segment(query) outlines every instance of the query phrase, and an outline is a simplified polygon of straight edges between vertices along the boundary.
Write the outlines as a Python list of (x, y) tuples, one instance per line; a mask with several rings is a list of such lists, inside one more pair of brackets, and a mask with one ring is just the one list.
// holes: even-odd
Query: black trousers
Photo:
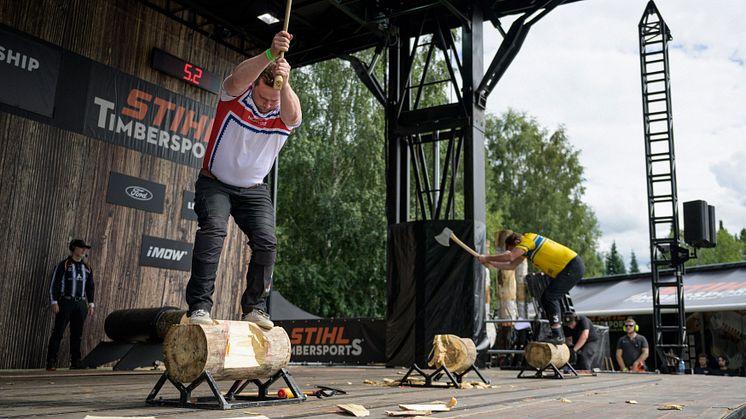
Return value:
[(575, 363), (573, 365), (575, 369), (586, 370), (591, 370), (593, 366), (593, 362), (597, 352), (599, 340), (591, 342), (587, 342), (576, 354), (577, 358)]
[(580, 280), (583, 276), (585, 272), (585, 267), (580, 257), (576, 255), (556, 277), (552, 279), (541, 296), (541, 304), (547, 316), (547, 319), (552, 323), (559, 323), (562, 315), (560, 301)]
[(186, 289), (186, 298), (190, 313), (198, 309), (211, 310), (213, 305), (212, 296), (214, 292), (216, 275), (227, 229), (228, 217), (232, 216), (237, 225), (247, 235), (252, 253), (246, 277), (246, 288), (242, 296), (241, 305), (243, 313), (247, 313), (255, 308), (266, 311), (266, 299), (271, 289), (273, 268), (276, 256), (276, 244), (274, 210), (271, 200), (268, 185), (261, 184), (248, 188), (237, 187), (225, 184), (215, 179), (200, 175), (195, 185), (195, 211), (198, 217), (198, 227), (194, 245), (191, 276)]
[(60, 311), (55, 315), (55, 320), (52, 334), (49, 341), (47, 359), (48, 364), (56, 365), (57, 358), (63, 336), (69, 322), (70, 325), (70, 357), (72, 365), (80, 362), (81, 358), (81, 343), (84, 323), (87, 316), (87, 302), (84, 298), (78, 301), (72, 300), (61, 299), (58, 303)]

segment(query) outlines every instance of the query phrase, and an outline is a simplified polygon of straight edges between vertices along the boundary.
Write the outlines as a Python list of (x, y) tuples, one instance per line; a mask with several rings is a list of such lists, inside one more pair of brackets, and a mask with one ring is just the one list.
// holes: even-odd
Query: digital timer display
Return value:
[(222, 82), (218, 75), (207, 70), (202, 67), (179, 58), (157, 48), (153, 48), (152, 54), (151, 65), (154, 69), (183, 80), (188, 83), (216, 94), (219, 94), (221, 82)]

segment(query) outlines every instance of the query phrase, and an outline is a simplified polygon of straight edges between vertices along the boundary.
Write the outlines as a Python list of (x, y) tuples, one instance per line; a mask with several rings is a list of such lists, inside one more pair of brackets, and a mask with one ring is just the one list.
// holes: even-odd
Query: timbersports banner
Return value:
[(290, 337), (292, 348), (291, 362), (312, 362), (342, 364), (369, 364), (385, 362), (385, 334), (386, 324), (385, 320), (365, 319), (320, 319), (316, 320), (294, 320), (274, 321), (277, 325), (283, 327)]
[(0, 111), (5, 111), (47, 124), (193, 167), (201, 166), (214, 116), (217, 96), (210, 105), (195, 101), (143, 80), (13, 29), (0, 25)]
[(91, 63), (91, 68), (84, 121), (84, 134), (86, 135), (174, 161), (195, 166), (199, 165), (205, 153), (210, 130), (213, 122), (214, 109), (98, 63)]

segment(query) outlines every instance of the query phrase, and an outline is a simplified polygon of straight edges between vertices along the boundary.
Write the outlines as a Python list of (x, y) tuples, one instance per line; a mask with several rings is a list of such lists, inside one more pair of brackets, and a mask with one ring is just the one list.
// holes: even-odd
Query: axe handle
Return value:
[[(292, 0), (287, 0), (284, 19), (283, 26), (283, 31), (288, 31), (291, 8), (292, 4)], [(274, 84), (273, 86), (275, 90), (281, 90), (284, 84), (284, 78), (279, 75), (274, 77)], [(279, 53), (279, 58), (284, 58), (284, 52)]]
[(480, 254), (479, 254), (461, 241), (456, 235), (452, 233), (450, 236), (451, 241), (452, 240), (466, 251), (476, 258), (479, 258)]

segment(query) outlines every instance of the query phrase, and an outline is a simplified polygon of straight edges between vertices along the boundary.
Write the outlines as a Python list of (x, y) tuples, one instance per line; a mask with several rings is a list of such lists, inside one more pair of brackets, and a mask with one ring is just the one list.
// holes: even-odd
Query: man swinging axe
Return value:
[(565, 343), (560, 320), (562, 315), (560, 301), (580, 280), (583, 276), (585, 269), (582, 259), (571, 249), (548, 238), (535, 233), (512, 233), (505, 240), (506, 252), (496, 255), (482, 255), (478, 257), (479, 261), (486, 266), (504, 270), (514, 270), (526, 257), (541, 271), (550, 277), (551, 281), (541, 296), (541, 305), (551, 325), (551, 334), (545, 341), (556, 344)]
[[(282, 56), (289, 48), (292, 35), (286, 31), (279, 31), (267, 50), (238, 64), (223, 83), (208, 146), (195, 188), (195, 211), (198, 217), (198, 229), (195, 236), (191, 275), (186, 290), (186, 300), (189, 306), (189, 323), (194, 324), (213, 324), (210, 314), (217, 271), (230, 216), (246, 235), (252, 252), (246, 278), (246, 287), (241, 299), (242, 320), (252, 322), (265, 329), (271, 329), (274, 325), (267, 313), (266, 299), (271, 290), (273, 269), (276, 256), (276, 243), (274, 211), (268, 185), (263, 181), (292, 131), (301, 124), (302, 115), (300, 102), (290, 83), (291, 67)], [(276, 87), (275, 82), (281, 76), (284, 81)]]

